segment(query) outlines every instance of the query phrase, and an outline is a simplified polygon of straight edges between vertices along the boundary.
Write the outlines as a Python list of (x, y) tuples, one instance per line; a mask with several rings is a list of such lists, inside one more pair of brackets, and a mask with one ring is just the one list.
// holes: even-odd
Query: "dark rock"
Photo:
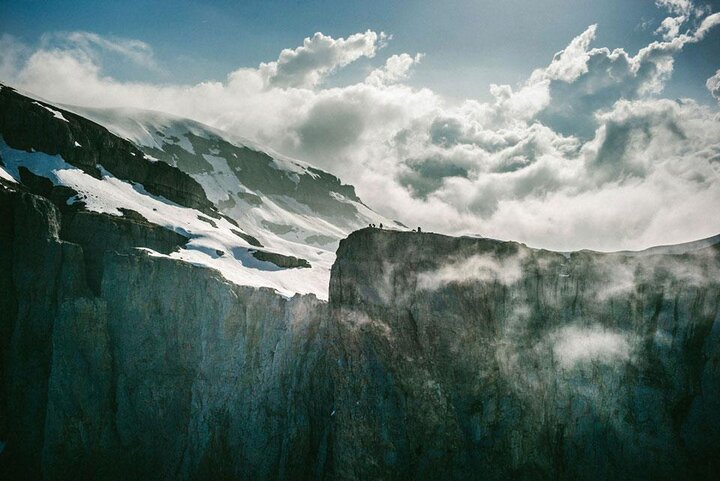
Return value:
[[(0, 190), (0, 225), (12, 227), (0, 231), (0, 284), (4, 289), (0, 300), (3, 335), (0, 368), (0, 439), (7, 443), (0, 457), (0, 478), (5, 479), (270, 479), (301, 480), (314, 478), (327, 470), (329, 429), (325, 420), (333, 405), (325, 358), (327, 340), (320, 324), (326, 319), (326, 305), (312, 296), (296, 296), (288, 300), (272, 290), (233, 286), (211, 270), (133, 250), (124, 255), (108, 248), (103, 257), (101, 288), (94, 297), (85, 284), (84, 272), (99, 268), (84, 266), (82, 247), (60, 240), (60, 214), (49, 201), (25, 192)], [(79, 213), (72, 219), (78, 232), (82, 227), (104, 237), (134, 236), (136, 219)], [(91, 250), (100, 244), (87, 236), (80, 240)]]
[(18, 186), (2, 185), (0, 195), (0, 437), (6, 444), (0, 455), (0, 479), (278, 479), (282, 480), (521, 479), (533, 480), (668, 479), (715, 480), (720, 469), (720, 247), (701, 243), (696, 250), (646, 255), (581, 252), (565, 255), (495, 240), (364, 229), (341, 241), (331, 277), (329, 304), (310, 296), (281, 297), (273, 289), (233, 286), (214, 271), (133, 249), (138, 244), (167, 252), (183, 240), (127, 211), (121, 216), (59, 210), (49, 201)]
[(263, 246), (258, 239), (246, 233), (241, 232), (235, 229), (231, 229), (232, 234), (233, 233), (247, 242), (251, 245), (258, 247), (263, 247)]
[(217, 228), (217, 226), (216, 222), (206, 216), (198, 215), (197, 218), (202, 221), (206, 223), (207, 223), (213, 227)]
[(254, 250), (250, 250), (252, 256), (259, 260), (269, 262), (281, 268), (307, 268), (311, 267), (310, 263), (304, 259), (286, 255), (266, 251)]
[(323, 235), (314, 235), (306, 237), (305, 241), (311, 244), (319, 245), (320, 246), (325, 246), (337, 242), (335, 238), (329, 236)]
[(64, 219), (60, 235), (62, 239), (82, 246), (85, 256), (85, 262), (88, 283), (95, 293), (99, 292), (103, 271), (103, 259), (106, 252), (128, 253), (138, 247), (146, 247), (164, 254), (168, 254), (184, 246), (190, 240), (182, 235), (147, 221), (140, 214), (124, 208), (122, 217), (103, 213), (80, 211)]
[(718, 245), (683, 254), (636, 256), (582, 252), (569, 256), (530, 249), (520, 244), (492, 240), (364, 229), (341, 241), (331, 278), (330, 301), (334, 343), (332, 357), (338, 359), (333, 377), (336, 412), (334, 423), (334, 477), (343, 479), (713, 479), (720, 468), (720, 368), (720, 266)]
[(0, 287), (0, 328), (3, 334), (0, 338), (1, 365), (0, 370), (0, 438), (6, 445), (0, 458), (0, 479), (39, 479), (41, 474), (39, 461), (43, 450), (49, 375), (51, 368), (51, 337), (58, 304), (64, 299), (86, 294), (82, 261), (82, 250), (77, 246), (59, 240), (60, 215), (52, 203), (45, 199), (22, 191), (0, 188)]

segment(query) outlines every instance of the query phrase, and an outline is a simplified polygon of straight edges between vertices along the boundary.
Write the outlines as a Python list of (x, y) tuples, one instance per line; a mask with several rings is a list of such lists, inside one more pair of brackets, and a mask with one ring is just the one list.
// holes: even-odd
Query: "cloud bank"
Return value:
[[(720, 22), (720, 15), (686, 0), (657, 0), (658, 6), (670, 14), (657, 27), (658, 38), (635, 53), (592, 46), (599, 26), (591, 25), (520, 85), (490, 85), (492, 101), (451, 102), (429, 89), (408, 86), (405, 81), (422, 63), (421, 53), (402, 53), (389, 56), (357, 82), (339, 87), (322, 87), (327, 76), (361, 58), (374, 59), (392, 37), (371, 30), (337, 39), (317, 32), (298, 47), (283, 50), (276, 60), (231, 72), (223, 82), (210, 81), (188, 86), (119, 81), (104, 73), (103, 63), (111, 53), (140, 65), (155, 66), (151, 47), (139, 41), (105, 38), (84, 31), (49, 35), (34, 49), (6, 35), (0, 38), (0, 78), (5, 82), (56, 102), (98, 107), (124, 106), (159, 110), (191, 118), (263, 143), (274, 149), (324, 168), (357, 186), (358, 193), (373, 209), (407, 224), (449, 233), (476, 233), (553, 249), (635, 249), (702, 238), (720, 233), (720, 217), (715, 213), (720, 202), (720, 117), (718, 109), (689, 100), (670, 100), (659, 97), (674, 68), (674, 59), (687, 45), (699, 42)], [(708, 91), (718, 97), (719, 76), (707, 80)]]

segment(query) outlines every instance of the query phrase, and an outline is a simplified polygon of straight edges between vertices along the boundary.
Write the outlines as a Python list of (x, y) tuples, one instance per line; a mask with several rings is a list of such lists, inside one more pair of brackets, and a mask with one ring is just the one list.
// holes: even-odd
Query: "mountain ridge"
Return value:
[[(40, 188), (41, 183), (51, 182), (40, 190), (55, 199), (63, 211), (89, 210), (117, 216), (132, 215), (186, 237), (188, 241), (174, 251), (157, 253), (219, 269), (226, 278), (239, 284), (274, 287), (286, 295), (311, 292), (326, 300), (329, 274), (337, 242), (354, 229), (367, 224), (389, 222), (366, 207), (357, 197), (352, 186), (343, 185), (336, 177), (304, 164), (232, 144), (218, 136), (218, 132), (198, 123), (154, 113), (165, 126), (155, 125), (154, 135), (163, 142), (152, 147), (134, 144), (111, 133), (103, 126), (56, 105), (22, 95), (4, 85), (0, 94), (3, 112), (0, 127), (2, 155), (5, 159), (3, 177)], [(152, 153), (163, 157), (165, 162), (153, 157)]]

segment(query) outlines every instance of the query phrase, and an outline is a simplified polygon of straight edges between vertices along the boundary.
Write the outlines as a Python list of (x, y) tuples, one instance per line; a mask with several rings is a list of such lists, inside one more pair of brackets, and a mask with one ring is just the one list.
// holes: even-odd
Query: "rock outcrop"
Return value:
[(517, 479), (713, 479), (718, 468), (720, 416), (718, 247), (713, 246), (682, 254), (634, 256), (580, 252), (566, 256), (509, 242), (363, 229), (342, 242), (333, 272), (329, 305), (309, 296), (281, 297), (275, 291), (231, 285), (213, 271), (140, 251), (104, 252), (100, 291), (89, 289), (82, 245), (63, 241), (60, 214), (50, 202), (31, 193), (1, 190), (0, 221), (13, 227), (1, 236), (3, 349), (0, 429), (6, 446), (0, 457), (2, 479)]
[(0, 427), (4, 449), (0, 456), (0, 474), (7, 472), (22, 479), (41, 479), (40, 461), (44, 442), (44, 427), (48, 397), (48, 381), (51, 369), (53, 327), (59, 306), (65, 299), (86, 294), (82, 256), (82, 250), (79, 246), (63, 242), (59, 239), (60, 221), (58, 210), (46, 199), (28, 193), (7, 191), (0, 187), (0, 279), (0, 317), (2, 364), (0, 368)]

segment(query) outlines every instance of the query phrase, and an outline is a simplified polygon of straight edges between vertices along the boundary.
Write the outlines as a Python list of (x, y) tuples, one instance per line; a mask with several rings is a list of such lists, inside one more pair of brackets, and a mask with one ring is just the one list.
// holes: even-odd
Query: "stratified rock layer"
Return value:
[[(200, 184), (187, 174), (162, 162), (150, 162), (143, 158), (145, 154), (131, 143), (112, 134), (103, 127), (85, 118), (24, 96), (9, 87), (0, 85), (0, 133), (9, 147), (19, 150), (44, 152), (49, 155), (59, 155), (68, 163), (99, 179), (101, 166), (119, 179), (140, 184), (149, 192), (185, 206), (212, 213), (217, 210), (207, 198)], [(62, 116), (62, 120), (57, 118), (57, 114)]]

